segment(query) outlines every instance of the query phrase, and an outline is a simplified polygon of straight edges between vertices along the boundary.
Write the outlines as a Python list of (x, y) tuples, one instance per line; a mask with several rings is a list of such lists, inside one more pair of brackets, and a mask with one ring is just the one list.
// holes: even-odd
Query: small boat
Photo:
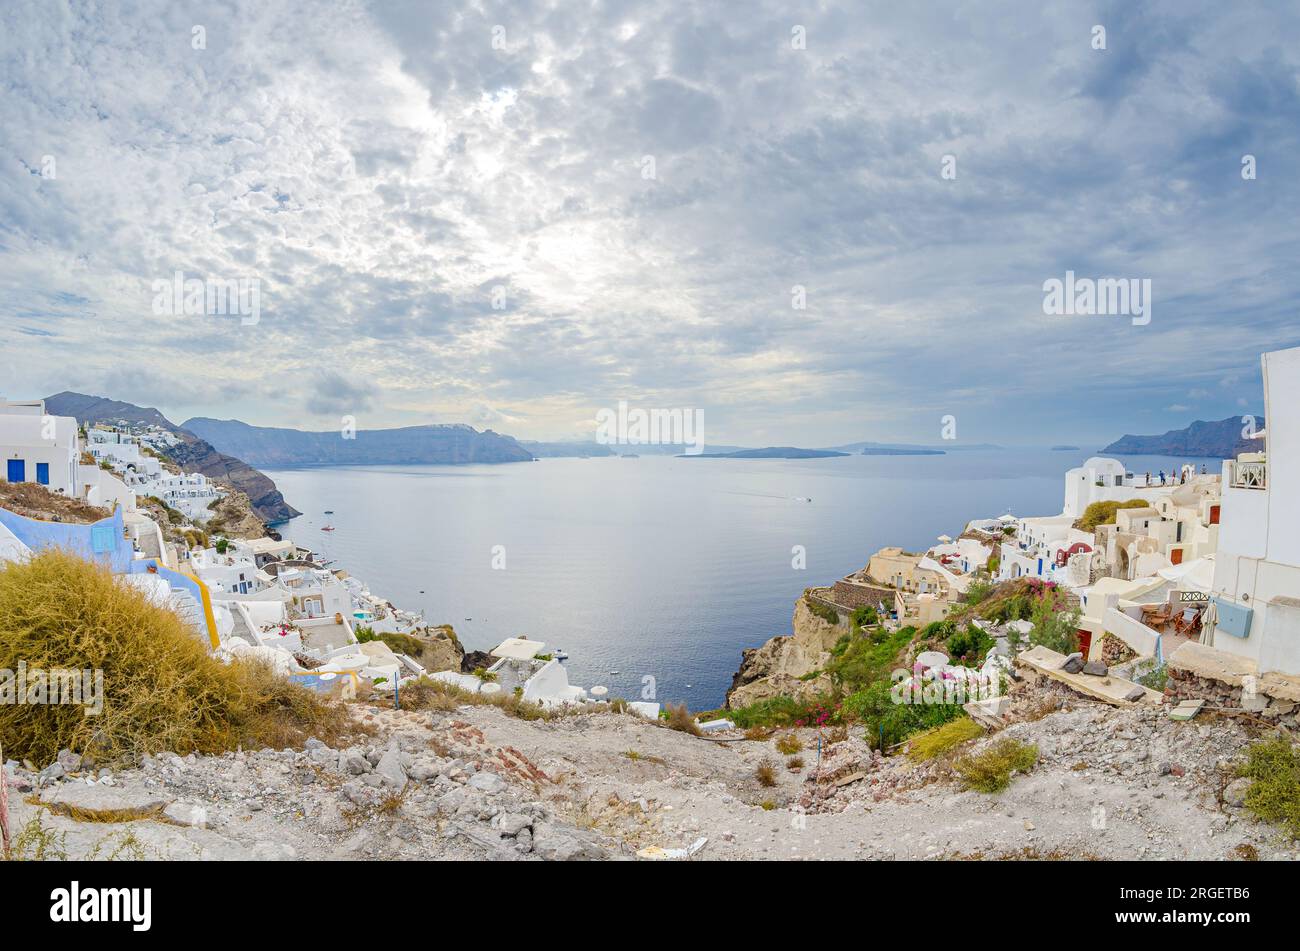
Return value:
[(611, 676), (616, 676), (620, 674), (620, 670), (613, 670), (609, 672)]
[(334, 514), (333, 510), (325, 510), (324, 514)]
[(335, 530), (335, 526), (327, 525), (323, 526), (321, 530), (327, 532), (331, 532)]
[(554, 658), (562, 661), (568, 659), (569, 655), (562, 649), (556, 649), (553, 653)]

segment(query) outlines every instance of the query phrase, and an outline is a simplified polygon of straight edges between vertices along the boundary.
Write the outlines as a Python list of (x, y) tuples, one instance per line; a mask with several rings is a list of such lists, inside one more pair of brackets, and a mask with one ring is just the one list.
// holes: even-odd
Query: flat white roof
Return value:
[(540, 641), (521, 637), (513, 637), (505, 640), (490, 652), (493, 657), (522, 660), (532, 659), (545, 648), (545, 643)]

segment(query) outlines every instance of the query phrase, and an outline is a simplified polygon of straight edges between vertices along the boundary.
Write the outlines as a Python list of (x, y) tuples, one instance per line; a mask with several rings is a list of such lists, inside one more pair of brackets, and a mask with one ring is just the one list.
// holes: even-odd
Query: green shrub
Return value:
[(912, 734), (939, 726), (965, 714), (960, 704), (896, 703), (892, 695), (892, 683), (885, 679), (846, 697), (841, 705), (844, 716), (860, 723), (866, 728), (866, 740), (874, 747), (883, 749), (898, 744)]
[(968, 717), (961, 717), (941, 726), (923, 732), (909, 738), (908, 757), (918, 761), (930, 760), (966, 742), (982, 735), (984, 731), (980, 726)]
[(900, 656), (916, 637), (916, 628), (908, 626), (891, 633), (879, 628), (841, 639), (824, 669), (837, 688), (849, 692), (862, 689), (879, 680), (887, 680), (893, 670), (900, 662)]
[[(966, 604), (973, 606), (980, 604), (990, 596), (994, 590), (994, 586), (991, 582), (978, 581), (971, 584), (968, 588), (964, 599)], [(990, 565), (990, 574), (996, 571), (996, 565)]]
[(1032, 618), (1033, 628), (1028, 636), (1031, 644), (1044, 646), (1059, 653), (1067, 655), (1079, 650), (1078, 628), (1080, 613), (1078, 609), (1065, 610), (1063, 597), (1053, 590), (1039, 598), (1033, 607)]
[(1168, 669), (1166, 665), (1161, 665), (1142, 675), (1136, 679), (1136, 682), (1150, 689), (1163, 693), (1167, 687), (1168, 679)]
[(1260, 819), (1282, 825), (1291, 838), (1300, 840), (1300, 756), (1284, 735), (1280, 735), (1258, 742), (1247, 748), (1247, 761), (1238, 768), (1238, 775), (1252, 779), (1252, 784), (1245, 797), (1245, 806)]
[(864, 606), (856, 609), (853, 615), (853, 623), (855, 627), (862, 628), (877, 624), (879, 619), (876, 609), (870, 606)]
[(411, 635), (392, 632), (385, 632), (377, 635), (378, 639), (390, 648), (394, 653), (403, 654), (413, 657), (418, 657), (424, 650), (424, 642), (418, 638)]
[(1028, 771), (1037, 763), (1038, 749), (1035, 745), (1008, 738), (1004, 738), (979, 752), (968, 754), (956, 760), (954, 765), (964, 788), (987, 793), (997, 793), (1007, 788), (1014, 773)]
[(969, 624), (965, 629), (952, 634), (945, 644), (946, 650), (950, 657), (956, 660), (964, 660), (968, 663), (978, 664), (982, 663), (987, 653), (994, 645), (994, 641), (984, 630)]
[(1113, 524), (1116, 520), (1116, 514), (1119, 509), (1144, 508), (1150, 503), (1143, 499), (1133, 499), (1124, 502), (1108, 501), (1095, 502), (1088, 505), (1083, 514), (1075, 523), (1073, 527), (1085, 531), (1094, 531), (1097, 526), (1104, 524)]
[(373, 641), (376, 636), (372, 627), (366, 626), (357, 626), (354, 630), (354, 635), (358, 643), (367, 643)]
[(807, 601), (810, 611), (816, 616), (830, 624), (835, 625), (839, 623), (840, 619), (838, 613), (832, 608), (808, 597)]

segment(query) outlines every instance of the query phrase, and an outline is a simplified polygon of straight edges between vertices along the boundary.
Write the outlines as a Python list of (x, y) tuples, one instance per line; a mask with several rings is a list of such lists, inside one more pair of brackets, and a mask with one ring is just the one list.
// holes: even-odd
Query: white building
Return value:
[[(1126, 502), (1139, 498), (1152, 502), (1157, 498), (1173, 491), (1178, 487), (1178, 479), (1172, 470), (1166, 474), (1166, 482), (1162, 484), (1157, 474), (1127, 472), (1124, 465), (1118, 460), (1106, 457), (1091, 457), (1081, 466), (1066, 471), (1063, 515), (1078, 519), (1090, 504), (1103, 501)], [(1201, 477), (1194, 476), (1188, 481), (1194, 484)]]
[(513, 637), (505, 640), (489, 653), (498, 659), (487, 669), (488, 679), (453, 671), (442, 671), (430, 675), (431, 679), (451, 684), (472, 692), (517, 694), (522, 700), (548, 707), (582, 703), (588, 699), (587, 690), (569, 684), (566, 670), (558, 659), (544, 652), (546, 643), (524, 637)]
[(180, 475), (169, 475), (148, 484), (147, 488), (171, 507), (180, 511), (190, 520), (200, 523), (206, 522), (212, 514), (209, 506), (227, 494), (200, 472)]
[(1222, 516), (1212, 585), (1218, 622), (1211, 641), (1214, 648), (1253, 660), (1258, 673), (1300, 674), (1300, 347), (1262, 354), (1266, 428), (1263, 451), (1243, 455), (1222, 463)]
[(73, 497), (78, 496), (78, 425), (73, 417), (47, 415), (43, 399), (31, 401), (0, 401), (0, 454), (5, 459), (0, 469), (0, 478), (10, 482), (34, 482), (45, 486), (52, 492)]
[(353, 612), (351, 593), (345, 584), (331, 572), (324, 569), (292, 566), (279, 568), (277, 580), (292, 596), (293, 611), (298, 617), (307, 618), (331, 617), (339, 615), (345, 618), (350, 617)]
[(160, 460), (143, 452), (137, 438), (131, 434), (117, 431), (94, 428), (87, 432), (86, 450), (98, 462), (107, 462), (130, 485), (142, 485), (163, 477), (164, 473)]
[(200, 578), (214, 593), (245, 594), (255, 593), (269, 586), (272, 582), (270, 576), (258, 568), (252, 555), (240, 552), (232, 546), (223, 554), (212, 548), (192, 552), (189, 563), (189, 570)]

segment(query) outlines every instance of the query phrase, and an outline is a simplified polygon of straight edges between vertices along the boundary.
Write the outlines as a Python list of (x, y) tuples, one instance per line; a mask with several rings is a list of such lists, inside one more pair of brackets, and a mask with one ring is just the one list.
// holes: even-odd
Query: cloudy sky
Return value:
[[(1023, 443), (1105, 439), (1261, 409), (1259, 353), (1300, 343), (1300, 83), (1300, 12), (1294, 3), (860, 2), (355, 2), (69, 3), (17, 0), (0, 11), (0, 393), (25, 398), (68, 388), (159, 407), (177, 422), (196, 414), (326, 430), (350, 414), (364, 427), (459, 421), (527, 438), (590, 436), (602, 406), (701, 407), (711, 442), (822, 445), (865, 439), (938, 442), (942, 416), (954, 415), (960, 440)], [(1152, 318), (1044, 315), (1043, 282), (1066, 274), (1151, 280)], [(257, 281), (258, 319), (159, 308), (155, 281)]]

